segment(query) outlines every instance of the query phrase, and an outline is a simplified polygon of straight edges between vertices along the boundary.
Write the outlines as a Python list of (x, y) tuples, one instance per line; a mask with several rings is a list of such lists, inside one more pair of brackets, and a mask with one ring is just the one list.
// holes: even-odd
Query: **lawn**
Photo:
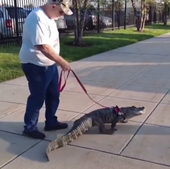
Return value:
[[(161, 25), (153, 25), (151, 26), (147, 26), (144, 32), (140, 33), (141, 32), (136, 32), (136, 28), (129, 28), (125, 30), (106, 31), (102, 33), (98, 34), (92, 34), (84, 37), (84, 41), (87, 42), (93, 43), (92, 47), (85, 48), (71, 47), (64, 45), (65, 42), (73, 41), (73, 37), (62, 38), (61, 41), (61, 56), (63, 56), (68, 62), (74, 61), (94, 55), (103, 52), (113, 49), (114, 49), (134, 43), (157, 36), (161, 35), (162, 34), (170, 32), (170, 24), (166, 27), (165, 27)], [(14, 47), (0, 48), (0, 82), (1, 82), (19, 77), (23, 75), (18, 57), (19, 49), (21, 47), (17, 46), (16, 47), (12, 46)]]

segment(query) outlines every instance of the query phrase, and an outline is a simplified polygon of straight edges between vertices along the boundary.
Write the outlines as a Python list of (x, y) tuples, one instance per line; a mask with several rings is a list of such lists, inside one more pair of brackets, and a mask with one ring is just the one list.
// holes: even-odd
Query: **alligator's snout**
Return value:
[(145, 107), (138, 107), (140, 108), (136, 108), (136, 111), (134, 108), (134, 113), (140, 115), (140, 114), (144, 114), (145, 112)]

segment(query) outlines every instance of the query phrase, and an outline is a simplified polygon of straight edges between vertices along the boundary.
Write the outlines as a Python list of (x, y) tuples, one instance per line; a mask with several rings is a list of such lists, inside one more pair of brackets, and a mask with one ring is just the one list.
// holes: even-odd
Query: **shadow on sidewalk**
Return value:
[[(37, 161), (41, 163), (46, 163), (47, 159), (45, 153), (48, 143), (42, 144), (45, 145), (40, 147), (42, 148), (33, 148), (38, 145), (39, 145), (40, 140), (36, 140), (28, 138), (24, 136), (20, 136), (23, 125), (23, 123), (19, 122), (14, 123), (12, 122), (4, 122), (0, 121), (0, 126), (6, 127), (6, 129), (2, 131), (0, 131), (0, 138), (1, 142), (5, 141), (4, 145), (8, 145), (6, 151), (13, 156), (20, 156), (23, 158), (28, 159), (31, 161), (35, 162)], [(105, 139), (110, 140), (110, 144), (113, 144), (124, 137), (121, 136), (125, 136), (124, 144), (136, 133), (139, 128), (141, 124), (142, 123), (136, 123), (135, 125), (130, 122), (126, 124), (124, 124), (118, 123), (116, 127), (118, 130), (112, 135), (99, 134), (98, 127), (95, 127), (91, 129), (86, 133), (85, 133), (79, 138), (75, 139), (78, 144), (81, 144), (81, 139), (89, 141), (90, 140), (96, 140), (96, 142), (99, 142), (95, 139), (98, 138), (100, 144), (100, 139), (105, 140)], [(149, 125), (144, 125), (139, 131), (136, 135), (145, 136), (154, 136), (159, 135), (160, 137), (165, 136), (170, 134), (169, 128), (167, 133), (167, 126), (161, 126), (151, 125), (147, 124)], [(47, 134), (47, 140), (50, 139), (54, 139), (57, 137), (59, 137), (67, 132), (71, 127), (73, 123), (73, 121), (69, 121), (71, 122), (68, 122), (70, 127), (66, 130), (60, 130), (57, 132), (50, 132), (50, 134)], [(45, 123), (39, 123), (40, 129), (41, 131), (44, 124)], [(41, 156), (36, 156), (37, 152), (41, 152)], [(2, 144), (2, 159), (3, 157), (3, 146)], [(39, 149), (35, 151), (35, 155), (33, 149)], [(107, 125), (105, 126), (108, 128), (111, 126)], [(14, 131), (17, 129), (21, 130), (19, 131)], [(164, 131), (165, 129), (165, 132), (159, 132), (163, 130)], [(25, 151), (26, 151), (30, 153), (24, 153)], [(14, 134), (12, 134), (8, 132), (12, 132)], [(29, 151), (33, 152), (31, 154)]]
[[(13, 157), (21, 156), (19, 157), (24, 158), (31, 160), (29, 161), (48, 162), (45, 151), (49, 142), (48, 136), (50, 139), (50, 135), (54, 136), (53, 137), (52, 139), (56, 139), (57, 137), (57, 135), (59, 135), (58, 137), (66, 133), (66, 130), (61, 130), (57, 132), (44, 132), (43, 127), (44, 127), (44, 123), (38, 123), (39, 129), (41, 131), (46, 134), (46, 139), (43, 141), (46, 141), (47, 142), (46, 147), (42, 147), (43, 149), (44, 150), (39, 150), (37, 151), (42, 151), (41, 156), (42, 157), (35, 157), (34, 153), (33, 155), (32, 153), (29, 157), (28, 155), (24, 153), (30, 150), (39, 144), (42, 140), (32, 139), (27, 137), (22, 134), (23, 126), (24, 124), (21, 122), (5, 122), (1, 121), (0, 124), (3, 128), (1, 126), (0, 132), (0, 140), (1, 146), (0, 144), (1, 154), (1, 159), (4, 160), (5, 156), (3, 156), (7, 151), (8, 155), (8, 158), (11, 158), (5, 160), (12, 160)], [(73, 122), (64, 121), (69, 123), (69, 125), (72, 125)], [(0, 166), (1, 168), (1, 163), (2, 161), (0, 159)], [(6, 161), (3, 162), (6, 163)]]

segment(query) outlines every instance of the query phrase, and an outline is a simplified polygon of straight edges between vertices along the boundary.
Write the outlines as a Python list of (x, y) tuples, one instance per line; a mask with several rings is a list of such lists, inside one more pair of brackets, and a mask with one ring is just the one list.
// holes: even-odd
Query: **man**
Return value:
[(44, 130), (47, 131), (62, 129), (64, 129), (68, 127), (67, 123), (63, 123), (59, 122), (55, 114), (58, 108), (59, 103), (58, 76), (58, 70), (56, 64), (57, 64), (65, 71), (70, 69), (69, 63), (59, 55), (60, 51), (59, 35), (55, 20), (65, 14), (68, 15), (72, 15), (72, 11), (70, 9), (68, 5), (69, 4), (68, 0), (49, 0), (46, 4), (34, 10), (30, 13), (26, 19), (24, 24), (23, 31), (22, 46), (20, 50), (19, 56), (22, 66), (23, 71), (28, 81), (28, 85), (30, 92), (30, 94), (27, 100), (27, 104), (24, 119), (25, 124), (23, 134), (29, 137), (37, 139), (44, 139), (46, 135), (38, 131), (37, 124), (39, 116), (39, 112), (43, 105), (44, 101), (46, 106), (45, 117), (46, 118)]

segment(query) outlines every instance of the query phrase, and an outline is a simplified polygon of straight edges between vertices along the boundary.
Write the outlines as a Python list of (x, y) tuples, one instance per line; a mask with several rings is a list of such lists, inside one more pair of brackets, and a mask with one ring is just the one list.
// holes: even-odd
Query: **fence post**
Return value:
[(112, 30), (116, 29), (115, 28), (115, 0), (112, 0)]
[(124, 21), (124, 29), (126, 29), (126, 25), (127, 13), (127, 0), (125, 0), (125, 8)]
[(15, 14), (15, 22), (16, 30), (17, 40), (19, 44), (19, 36), (18, 23), (18, 18), (17, 5), (17, 0), (14, 0)]

